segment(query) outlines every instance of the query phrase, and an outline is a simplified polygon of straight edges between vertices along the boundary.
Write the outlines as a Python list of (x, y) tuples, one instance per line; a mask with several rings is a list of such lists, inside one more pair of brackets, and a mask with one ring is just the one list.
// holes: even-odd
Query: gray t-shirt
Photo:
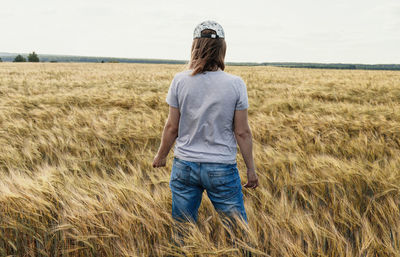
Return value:
[(243, 80), (238, 76), (227, 73), (221, 70), (215, 71), (209, 71), (191, 76), (192, 70), (186, 70), (175, 75), (169, 88), (166, 101), (172, 107), (179, 108), (180, 112), (179, 130), (174, 150), (174, 156), (181, 159), (194, 162), (230, 163), (236, 163), (237, 145), (233, 130), (234, 111), (249, 108), (246, 85)]

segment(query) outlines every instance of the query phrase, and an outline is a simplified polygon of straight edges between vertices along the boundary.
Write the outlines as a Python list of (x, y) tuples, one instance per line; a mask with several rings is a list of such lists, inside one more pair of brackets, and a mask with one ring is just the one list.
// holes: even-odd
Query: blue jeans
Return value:
[(244, 206), (241, 181), (237, 167), (237, 163), (232, 164), (192, 162), (179, 159), (174, 157), (170, 181), (169, 184), (172, 194), (172, 217), (178, 221), (188, 221), (197, 222), (198, 210), (201, 203), (204, 188), (208, 196), (217, 212), (226, 215), (230, 217), (235, 214), (241, 218), (248, 224), (247, 217)]

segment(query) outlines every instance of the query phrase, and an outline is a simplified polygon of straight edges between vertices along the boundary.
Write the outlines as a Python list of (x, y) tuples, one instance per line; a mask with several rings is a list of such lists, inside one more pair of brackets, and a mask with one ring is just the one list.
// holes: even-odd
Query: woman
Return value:
[(226, 47), (223, 28), (218, 23), (211, 21), (206, 21), (201, 23), (195, 28), (194, 32), (189, 69), (175, 75), (171, 84), (165, 101), (170, 105), (168, 118), (165, 125), (159, 150), (153, 161), (153, 167), (165, 167), (167, 155), (176, 139), (171, 177), (169, 183), (172, 193), (172, 215), (175, 220), (196, 222), (203, 191), (206, 190), (208, 196), (217, 211), (230, 217), (236, 214), (248, 223), (243, 201), (242, 186), (237, 167), (236, 158), (238, 143), (247, 168), (247, 175), (248, 181), (243, 187), (255, 189), (258, 185), (258, 180), (255, 170), (252, 152), (252, 137), (247, 118), (248, 98), (245, 84), (240, 77), (224, 72)]

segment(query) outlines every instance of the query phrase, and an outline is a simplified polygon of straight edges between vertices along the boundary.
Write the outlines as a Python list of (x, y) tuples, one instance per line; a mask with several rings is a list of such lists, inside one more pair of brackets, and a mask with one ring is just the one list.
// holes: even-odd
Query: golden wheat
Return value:
[[(205, 194), (199, 213), (198, 226), (189, 224), (177, 228), (186, 230), (184, 247), (178, 248), (171, 239), (174, 222), (171, 217), (171, 196), (168, 184), (172, 160), (172, 150), (166, 168), (154, 169), (151, 164), (158, 147), (168, 108), (165, 97), (173, 75), (186, 67), (179, 65), (121, 64), (26, 64), (0, 63), (0, 256), (240, 256), (239, 250), (230, 243), (227, 229)], [(242, 248), (252, 251), (257, 256), (400, 256), (400, 73), (387, 71), (312, 70), (265, 67), (228, 67), (227, 71), (242, 77), (247, 85), (250, 105), (249, 118), (254, 140), (254, 154), (260, 185), (256, 190), (243, 189), (249, 224), (249, 229), (239, 223), (242, 229), (231, 235)], [(239, 154), (237, 161), (243, 183), (246, 179), (244, 161)]]

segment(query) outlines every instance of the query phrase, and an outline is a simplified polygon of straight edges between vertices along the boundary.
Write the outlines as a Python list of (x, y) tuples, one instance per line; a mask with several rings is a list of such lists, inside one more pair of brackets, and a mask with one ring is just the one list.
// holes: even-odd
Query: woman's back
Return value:
[(233, 130), (233, 122), (235, 110), (242, 110), (248, 108), (248, 103), (246, 85), (240, 77), (225, 72), (221, 70), (213, 71), (208, 71), (191, 76), (191, 70), (187, 70), (176, 74), (170, 86), (166, 100), (169, 105), (179, 109), (180, 113), (179, 128), (174, 151), (175, 156), (181, 159), (189, 161), (198, 162), (235, 163), (237, 151), (236, 141)]

